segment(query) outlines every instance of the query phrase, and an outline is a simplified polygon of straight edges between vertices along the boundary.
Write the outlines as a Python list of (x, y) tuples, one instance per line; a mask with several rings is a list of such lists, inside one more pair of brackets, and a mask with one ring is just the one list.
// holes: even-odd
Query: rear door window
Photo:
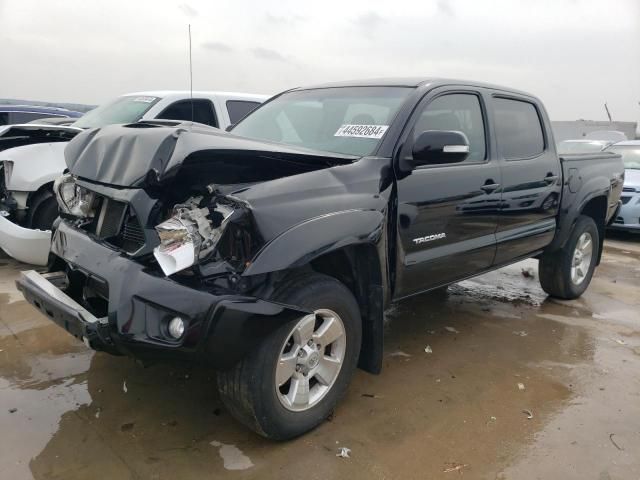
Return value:
[[(218, 123), (213, 104), (209, 99), (186, 99), (177, 101), (165, 108), (162, 113), (157, 116), (158, 119), (176, 120), (183, 121), (192, 121), (212, 126), (218, 127)], [(193, 101), (193, 110), (192, 108)]]
[(542, 154), (545, 148), (544, 136), (540, 119), (537, 109), (532, 103), (525, 101), (498, 97), (493, 99), (493, 106), (498, 147), (501, 154), (506, 160), (531, 158)]
[(231, 124), (234, 125), (260, 105), (260, 102), (245, 101), (235, 100), (228, 100), (226, 103), (226, 107), (228, 112)]

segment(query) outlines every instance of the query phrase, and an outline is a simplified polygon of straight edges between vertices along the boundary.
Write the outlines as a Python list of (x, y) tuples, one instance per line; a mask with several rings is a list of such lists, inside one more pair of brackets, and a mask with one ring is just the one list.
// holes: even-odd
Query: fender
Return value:
[(322, 255), (349, 245), (366, 244), (378, 244), (384, 230), (385, 216), (382, 212), (374, 210), (345, 210), (315, 217), (300, 223), (285, 231), (268, 243), (256, 254), (249, 267), (241, 275), (246, 276), (262, 274), (301, 266)]
[[(565, 244), (578, 217), (588, 203), (595, 198), (600, 197), (605, 197), (609, 203), (610, 182), (604, 176), (599, 176), (589, 180), (587, 183), (583, 183), (581, 178), (578, 179), (577, 184), (578, 188), (572, 192), (569, 185), (573, 185), (572, 179), (567, 179), (563, 190), (562, 199), (562, 204), (564, 208), (560, 213), (558, 218), (557, 231), (553, 241), (546, 249), (552, 251), (562, 248)], [(609, 207), (606, 216), (608, 216), (611, 209)]]
[[(368, 244), (375, 245), (379, 257), (383, 256), (387, 246), (383, 245), (386, 217), (383, 212), (375, 210), (347, 210), (318, 216), (295, 225), (265, 245), (256, 255), (250, 266), (243, 272), (243, 276), (255, 275), (302, 266), (325, 254), (348, 246)], [(363, 311), (363, 334), (359, 366), (370, 373), (376, 374), (381, 371), (383, 352), (383, 328), (384, 290), (382, 285), (371, 285), (368, 291), (368, 298), (360, 298), (367, 305)], [(380, 278), (386, 283), (386, 258), (380, 258)]]

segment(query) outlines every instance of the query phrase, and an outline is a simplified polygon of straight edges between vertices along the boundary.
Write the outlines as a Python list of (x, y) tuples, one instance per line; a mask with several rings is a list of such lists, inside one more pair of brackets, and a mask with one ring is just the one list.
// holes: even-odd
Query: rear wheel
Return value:
[(551, 253), (546, 253), (541, 257), (539, 265), (539, 274), (541, 285), (544, 291), (552, 296), (563, 299), (575, 299), (582, 295), (590, 283), (596, 266), (599, 244), (599, 235), (597, 226), (591, 217), (580, 216), (577, 221), (568, 240), (562, 249)]
[(314, 428), (330, 415), (337, 403), (344, 395), (357, 364), (361, 341), (361, 320), (358, 305), (352, 294), (343, 284), (331, 277), (314, 273), (294, 278), (280, 289), (275, 300), (309, 309), (313, 313), (287, 323), (267, 337), (258, 348), (229, 371), (217, 373), (218, 387), (222, 401), (234, 417), (251, 429), (268, 438), (283, 440), (298, 436)]

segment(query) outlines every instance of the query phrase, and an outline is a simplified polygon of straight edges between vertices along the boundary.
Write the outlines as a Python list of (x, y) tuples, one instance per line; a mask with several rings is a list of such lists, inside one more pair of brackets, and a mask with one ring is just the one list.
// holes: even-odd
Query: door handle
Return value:
[(548, 174), (544, 179), (545, 182), (549, 184), (555, 183), (558, 179), (559, 178), (558, 175), (556, 175)]
[(486, 193), (490, 193), (494, 191), (500, 187), (500, 184), (496, 183), (488, 183), (479, 188), (485, 192)]

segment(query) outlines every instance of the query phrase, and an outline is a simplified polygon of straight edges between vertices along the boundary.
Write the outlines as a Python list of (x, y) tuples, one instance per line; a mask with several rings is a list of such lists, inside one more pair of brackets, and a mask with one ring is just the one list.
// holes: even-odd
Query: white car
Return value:
[(0, 127), (0, 248), (18, 260), (35, 265), (44, 265), (47, 261), (51, 234), (50, 229), (58, 214), (57, 204), (52, 188), (54, 180), (62, 174), (66, 168), (64, 150), (69, 140), (82, 130), (116, 124), (158, 119), (167, 120), (192, 121), (223, 129), (233, 125), (267, 99), (267, 95), (221, 92), (193, 92), (193, 100), (189, 91), (150, 91), (124, 95), (87, 113), (69, 126), (40, 125), (36, 124), (12, 125)]

